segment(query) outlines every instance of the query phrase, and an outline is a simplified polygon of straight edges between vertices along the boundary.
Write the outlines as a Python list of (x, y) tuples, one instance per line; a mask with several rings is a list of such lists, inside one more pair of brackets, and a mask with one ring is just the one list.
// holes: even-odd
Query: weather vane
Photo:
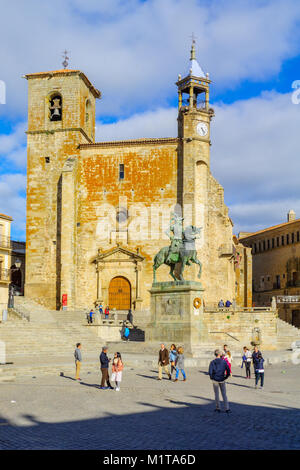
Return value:
[(64, 58), (64, 62), (63, 60), (62, 64), (64, 68), (65, 69), (66, 69), (69, 63), (68, 60), (69, 62), (68, 52), (66, 49), (63, 53), (62, 57)]
[(193, 32), (191, 36), (190, 36), (192, 39), (193, 44), (195, 44), (196, 40), (195, 42), (196, 39), (196, 37)]

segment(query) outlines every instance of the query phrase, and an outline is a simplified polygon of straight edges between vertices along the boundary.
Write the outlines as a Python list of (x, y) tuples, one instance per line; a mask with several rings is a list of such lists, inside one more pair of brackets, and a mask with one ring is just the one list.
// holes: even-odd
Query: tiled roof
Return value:
[(41, 77), (50, 77), (54, 75), (63, 75), (67, 74), (72, 75), (79, 75), (83, 80), (88, 87), (96, 98), (100, 98), (101, 96), (101, 92), (95, 88), (84, 73), (79, 70), (65, 69), (60, 69), (60, 70), (41, 72), (32, 73), (24, 75), (24, 76), (27, 80), (30, 79)]
[(297, 219), (292, 221), (283, 223), (273, 226), (266, 228), (256, 232), (250, 233), (248, 235), (240, 237), (239, 239), (241, 240), (265, 233), (266, 232), (282, 228), (284, 228), (293, 224), (298, 223), (300, 222), (300, 219)]
[(79, 145), (79, 149), (96, 148), (116, 146), (129, 145), (127, 146), (142, 145), (165, 144), (177, 144), (180, 140), (177, 138), (143, 138), (139, 139), (136, 139), (117, 141), (97, 142), (99, 143), (83, 144)]
[(4, 214), (0, 213), (0, 218), (4, 218), (12, 221), (13, 220), (12, 217), (9, 216)]

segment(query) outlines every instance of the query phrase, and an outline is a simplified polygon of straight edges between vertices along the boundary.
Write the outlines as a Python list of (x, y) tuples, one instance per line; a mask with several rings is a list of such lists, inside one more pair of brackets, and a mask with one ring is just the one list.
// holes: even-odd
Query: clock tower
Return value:
[(190, 65), (188, 73), (183, 79), (180, 74), (176, 84), (178, 88), (178, 136), (180, 140), (180, 145), (178, 159), (179, 172), (178, 197), (178, 202), (183, 209), (183, 213), (185, 220), (185, 225), (191, 224), (204, 227), (203, 225), (208, 218), (204, 216), (207, 209), (208, 186), (210, 171), (210, 122), (214, 114), (213, 110), (209, 104), (209, 87), (211, 82), (209, 79), (209, 74), (204, 74), (196, 59), (195, 50), (195, 41), (193, 40), (190, 59)]

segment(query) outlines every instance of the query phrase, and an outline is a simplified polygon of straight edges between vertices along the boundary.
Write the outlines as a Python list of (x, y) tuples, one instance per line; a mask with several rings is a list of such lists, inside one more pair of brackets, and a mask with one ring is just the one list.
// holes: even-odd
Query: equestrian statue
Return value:
[[(153, 267), (153, 282), (156, 282), (156, 270), (163, 264), (170, 266), (170, 274), (174, 281), (184, 280), (183, 273), (186, 265), (193, 263), (197, 264), (199, 267), (198, 278), (201, 279), (202, 265), (197, 257), (197, 253), (195, 245), (195, 239), (198, 238), (202, 228), (198, 228), (192, 225), (188, 226), (184, 230), (183, 225), (183, 218), (179, 217), (177, 213), (172, 213), (171, 221), (169, 230), (165, 232), (169, 237), (171, 241), (170, 246), (164, 247), (155, 255)], [(177, 263), (180, 263), (179, 277), (177, 279), (174, 273), (174, 270)]]

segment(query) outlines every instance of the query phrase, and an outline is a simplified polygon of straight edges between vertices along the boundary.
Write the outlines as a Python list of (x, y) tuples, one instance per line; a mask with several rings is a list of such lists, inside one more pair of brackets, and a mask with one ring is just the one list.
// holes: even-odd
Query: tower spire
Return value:
[(193, 61), (191, 60), (196, 60), (195, 46), (196, 40), (195, 42), (196, 36), (195, 38), (194, 33), (193, 32), (191, 38), (192, 38), (191, 55), (190, 60)]

